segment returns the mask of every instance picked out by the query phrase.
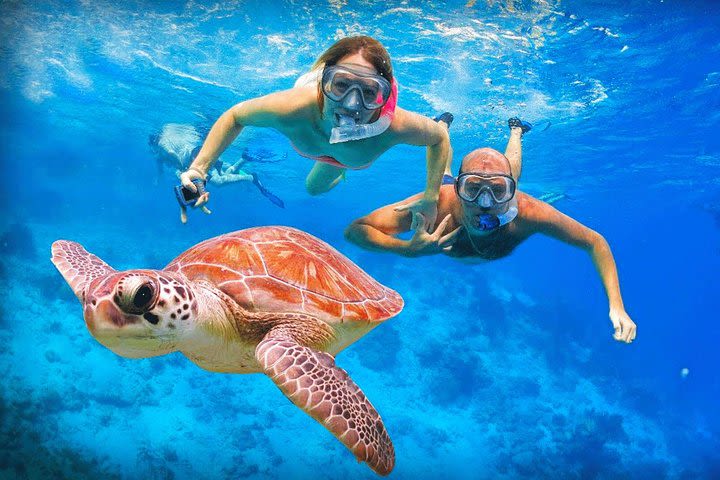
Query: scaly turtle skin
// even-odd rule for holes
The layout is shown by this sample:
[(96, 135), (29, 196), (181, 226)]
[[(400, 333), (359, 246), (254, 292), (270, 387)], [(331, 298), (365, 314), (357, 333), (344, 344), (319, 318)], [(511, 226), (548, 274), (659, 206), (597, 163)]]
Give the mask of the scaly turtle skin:
[(361, 461), (366, 461), (375, 472), (386, 476), (394, 467), (394, 448), (380, 417), (366, 397), (344, 370), (336, 366), (333, 356), (385, 320), (399, 313), (403, 306), (402, 298), (394, 291), (380, 284), (329, 245), (302, 231), (285, 227), (259, 227), (227, 234), (202, 242), (183, 253), (162, 270), (141, 270), (117, 271), (75, 242), (60, 240), (52, 245), (52, 260), (82, 303), (87, 328), (99, 342), (119, 355), (131, 358), (143, 358), (180, 351), (199, 366), (210, 371), (242, 373), (264, 372), (290, 400), (329, 430)]

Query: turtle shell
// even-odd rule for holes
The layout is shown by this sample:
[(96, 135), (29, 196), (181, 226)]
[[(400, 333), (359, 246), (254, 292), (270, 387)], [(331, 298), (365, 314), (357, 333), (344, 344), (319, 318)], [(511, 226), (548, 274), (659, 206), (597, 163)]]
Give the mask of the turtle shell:
[(380, 322), (397, 314), (403, 309), (403, 300), (397, 292), (382, 285), (328, 244), (305, 232), (287, 227), (268, 226), (236, 231), (201, 242), (180, 255), (166, 267), (165, 271), (179, 272), (190, 280), (204, 280), (212, 283), (246, 309), (262, 312), (305, 312), (331, 323), (349, 321)]

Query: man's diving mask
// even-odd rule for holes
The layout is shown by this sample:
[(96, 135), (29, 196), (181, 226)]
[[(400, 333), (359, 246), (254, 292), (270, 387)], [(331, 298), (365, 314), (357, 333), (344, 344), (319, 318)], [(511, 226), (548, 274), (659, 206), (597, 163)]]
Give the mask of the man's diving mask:
[(357, 92), (363, 107), (367, 110), (375, 110), (383, 107), (390, 97), (392, 89), (389, 80), (375, 73), (363, 72), (356, 68), (351, 68), (344, 65), (332, 65), (324, 68), (322, 76), (322, 91), (330, 99), (337, 102), (341, 102), (352, 92)]
[(478, 228), (483, 231), (491, 231), (512, 221), (518, 214), (517, 202), (515, 198), (516, 182), (511, 176), (503, 174), (484, 174), (471, 172), (458, 175), (455, 185), (457, 194), (463, 201), (474, 203), (483, 208), (490, 208), (510, 202), (505, 212), (496, 214), (485, 213), (478, 215)]
[(470, 172), (459, 175), (456, 181), (456, 191), (459, 197), (465, 201), (475, 203), (481, 207), (486, 208), (490, 208), (497, 204), (504, 204), (511, 200), (514, 196), (516, 188), (516, 182), (511, 176), (504, 174), (483, 174)]

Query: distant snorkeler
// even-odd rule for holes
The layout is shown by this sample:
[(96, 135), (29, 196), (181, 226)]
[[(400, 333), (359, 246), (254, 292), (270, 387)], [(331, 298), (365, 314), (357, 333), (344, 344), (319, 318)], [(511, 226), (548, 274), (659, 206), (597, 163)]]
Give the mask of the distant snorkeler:
[[(516, 189), (521, 173), (521, 137), (532, 126), (513, 117), (509, 122), (511, 133), (504, 155), (492, 148), (482, 148), (472, 151), (463, 158), (459, 175), (455, 179), (447, 170), (440, 193), (437, 221), (429, 222), (418, 213), (413, 214), (397, 207), (415, 200), (419, 194), (394, 204), (382, 207), (350, 224), (345, 233), (347, 239), (366, 249), (395, 253), (409, 257), (442, 254), (472, 262), (498, 259), (507, 256), (521, 243), (536, 233), (541, 233), (583, 249), (590, 254), (601, 278), (609, 301), (609, 314), (614, 330), (614, 339), (630, 344), (636, 337), (636, 325), (626, 313), (620, 291), (616, 265), (609, 246), (603, 236), (560, 212), (548, 204)], [(398, 235), (413, 230), (414, 234), (410, 240), (402, 240)]]
[[(196, 156), (200, 149), (202, 138), (199, 132), (193, 125), (173, 123), (169, 123), (164, 125), (158, 134), (150, 135), (148, 142), (155, 154), (158, 165), (158, 175), (162, 174), (163, 165), (173, 168), (178, 178)], [(277, 206), (284, 208), (284, 202), (265, 188), (260, 182), (256, 173), (241, 169), (244, 165), (255, 160), (246, 150), (239, 161), (231, 164), (218, 160), (207, 176), (208, 183), (218, 186), (239, 182), (252, 182), (264, 196)], [(257, 160), (261, 163), (270, 163), (266, 154)], [(185, 207), (181, 207), (182, 216), (186, 215)]]
[[(306, 189), (312, 196), (327, 192), (339, 183), (347, 171), (367, 168), (381, 155), (395, 145), (407, 144), (427, 147), (427, 181), (424, 193), (402, 208), (415, 212), (432, 221), (436, 218), (439, 191), (450, 148), (448, 132), (429, 118), (404, 110), (397, 106), (398, 93), (389, 54), (377, 40), (366, 35), (340, 39), (318, 58), (311, 71), (299, 78), (294, 88), (241, 102), (222, 114), (213, 126), (195, 160), (181, 176), (182, 185), (195, 192), (193, 180), (202, 179), (207, 175), (217, 158), (246, 126), (273, 128), (287, 137), (299, 154), (314, 160), (315, 164), (306, 179)], [(202, 206), (209, 200), (209, 193), (201, 193), (195, 206)]]

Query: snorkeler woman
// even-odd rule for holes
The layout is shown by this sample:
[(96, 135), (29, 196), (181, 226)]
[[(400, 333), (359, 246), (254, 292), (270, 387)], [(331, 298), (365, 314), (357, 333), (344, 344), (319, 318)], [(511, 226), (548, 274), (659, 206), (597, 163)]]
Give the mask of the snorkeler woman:
[[(319, 57), (311, 71), (299, 80), (294, 88), (241, 102), (222, 114), (212, 127), (195, 160), (181, 176), (182, 184), (193, 192), (197, 190), (192, 180), (204, 179), (216, 160), (246, 126), (274, 128), (288, 138), (296, 150), (316, 161), (306, 180), (306, 189), (313, 196), (329, 191), (338, 184), (347, 171), (365, 168), (391, 147), (401, 144), (425, 146), (427, 170), (425, 190), (421, 196), (399, 209), (421, 214), (430, 221), (435, 221), (440, 186), (450, 150), (448, 131), (431, 119), (397, 107), (397, 85), (388, 53), (377, 40), (365, 35), (340, 39)], [(200, 195), (194, 207), (202, 207), (210, 197), (207, 192)], [(187, 217), (183, 208), (180, 221), (186, 222)]]

